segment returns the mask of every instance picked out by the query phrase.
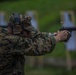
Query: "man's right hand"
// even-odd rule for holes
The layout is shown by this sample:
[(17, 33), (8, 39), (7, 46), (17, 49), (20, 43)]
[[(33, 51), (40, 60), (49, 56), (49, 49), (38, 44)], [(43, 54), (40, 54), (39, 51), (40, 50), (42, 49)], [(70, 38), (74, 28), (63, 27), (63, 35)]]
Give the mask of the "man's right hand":
[(56, 42), (62, 42), (69, 39), (71, 35), (69, 31), (65, 30), (61, 31), (59, 31), (54, 34), (57, 35), (53, 37), (56, 39)]

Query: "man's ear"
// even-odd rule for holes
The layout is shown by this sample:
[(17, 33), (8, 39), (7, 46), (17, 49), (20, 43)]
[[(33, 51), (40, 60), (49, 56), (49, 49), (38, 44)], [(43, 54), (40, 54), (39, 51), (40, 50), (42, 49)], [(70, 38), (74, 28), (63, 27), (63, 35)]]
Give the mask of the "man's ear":
[(12, 28), (8, 26), (7, 29), (7, 30), (9, 34), (13, 34)]

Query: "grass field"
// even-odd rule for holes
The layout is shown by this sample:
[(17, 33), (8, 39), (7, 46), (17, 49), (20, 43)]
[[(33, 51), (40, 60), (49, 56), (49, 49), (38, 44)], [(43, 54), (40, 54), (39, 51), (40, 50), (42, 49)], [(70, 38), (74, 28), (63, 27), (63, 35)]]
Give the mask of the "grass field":
[(50, 67), (37, 68), (26, 67), (25, 70), (25, 74), (28, 75), (76, 75), (76, 69), (74, 69), (71, 71), (67, 71), (67, 69), (66, 68), (62, 68)]

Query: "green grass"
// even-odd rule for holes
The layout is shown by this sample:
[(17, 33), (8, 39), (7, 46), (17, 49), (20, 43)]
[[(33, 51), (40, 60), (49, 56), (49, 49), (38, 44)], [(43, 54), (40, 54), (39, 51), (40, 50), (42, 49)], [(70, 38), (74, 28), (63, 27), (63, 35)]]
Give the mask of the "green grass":
[[(71, 71), (67, 71), (66, 68), (59, 68), (51, 67), (39, 68), (33, 68), (28, 66), (28, 67), (25, 68), (25, 74), (28, 75), (76, 75), (76, 69), (74, 69)], [(27, 68), (27, 69), (26, 70), (26, 68)]]

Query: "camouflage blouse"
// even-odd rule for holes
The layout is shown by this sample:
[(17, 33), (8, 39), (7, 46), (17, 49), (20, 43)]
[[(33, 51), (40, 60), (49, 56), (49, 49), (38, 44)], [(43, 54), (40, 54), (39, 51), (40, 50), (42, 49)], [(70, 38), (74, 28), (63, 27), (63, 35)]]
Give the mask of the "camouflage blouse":
[(38, 56), (43, 55), (48, 53), (52, 53), (50, 52), (54, 49), (56, 42), (54, 38), (51, 34), (52, 33), (41, 32), (35, 31), (37, 30), (32, 30), (31, 33), (31, 37), (27, 38), (28, 37), (24, 37), (13, 35), (7, 35), (7, 33), (3, 32), (0, 31), (0, 75), (24, 75), (24, 69), (25, 59), (24, 55), (29, 56)]

